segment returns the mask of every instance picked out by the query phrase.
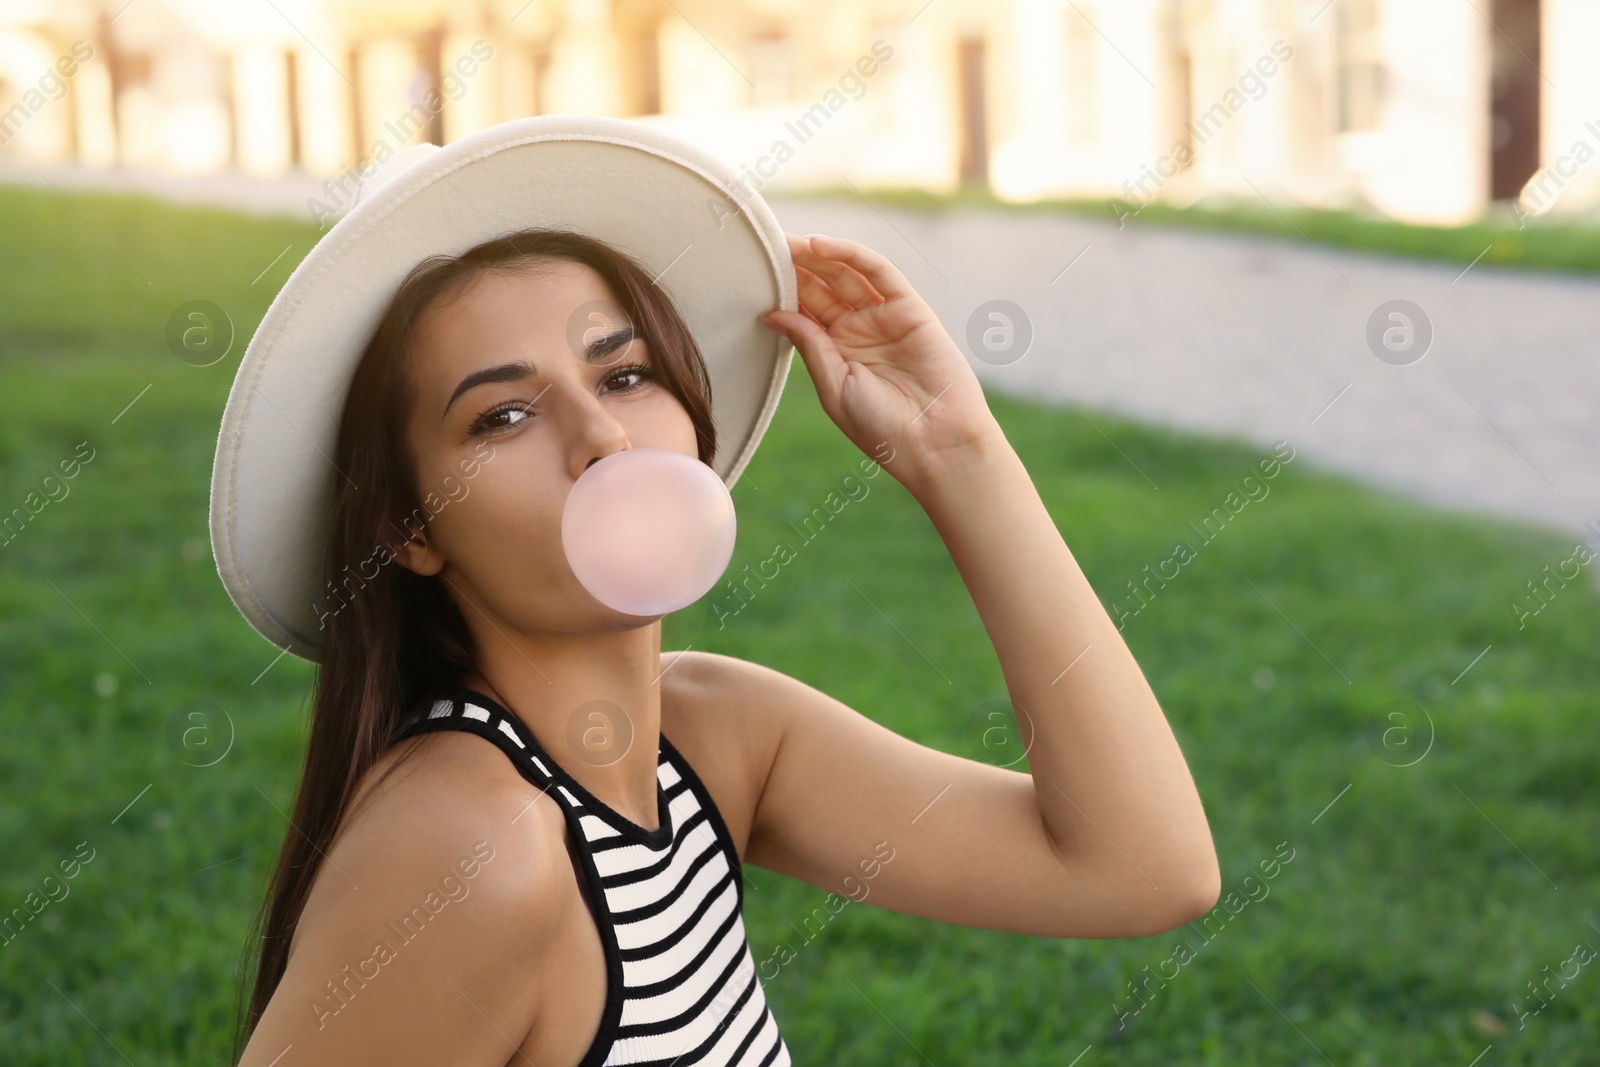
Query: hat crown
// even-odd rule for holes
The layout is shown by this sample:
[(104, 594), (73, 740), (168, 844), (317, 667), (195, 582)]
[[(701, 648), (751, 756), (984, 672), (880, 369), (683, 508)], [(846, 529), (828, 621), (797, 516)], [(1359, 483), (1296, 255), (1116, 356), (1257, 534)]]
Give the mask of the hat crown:
[(377, 161), (368, 169), (362, 171), (353, 205), (358, 205), (375, 195), (377, 191), (408, 171), (439, 150), (440, 146), (427, 142), (408, 146)]
[[(781, 226), (764, 200), (743, 186), (728, 166), (700, 147), (642, 122), (598, 116), (553, 114), (516, 119), (467, 134), (443, 146), (420, 142), (392, 152), (381, 142), (356, 175), (355, 207), (317, 241), (271, 303), (240, 361), (218, 433), (209, 506), (213, 552), (225, 590), (252, 627), (288, 653), (318, 663), (327, 622), (343, 606), (347, 585), (331, 597), (324, 569), (340, 472), (328, 459), (336, 453), (343, 409), (359, 363), (396, 290), (414, 265), (433, 255), (454, 256), (487, 240), (529, 228), (574, 230), (623, 252), (660, 280), (699, 347), (714, 391), (718, 446), (710, 464), (730, 489), (771, 421), (789, 368), (792, 347), (754, 321), (760, 311), (798, 308), (797, 281)], [(373, 577), (363, 565), (362, 585)]]

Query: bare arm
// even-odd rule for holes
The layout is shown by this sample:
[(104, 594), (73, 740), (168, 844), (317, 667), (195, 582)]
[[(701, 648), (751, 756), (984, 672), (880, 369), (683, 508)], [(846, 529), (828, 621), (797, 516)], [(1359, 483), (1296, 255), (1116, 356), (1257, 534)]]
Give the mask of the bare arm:
[[(1209, 909), (1220, 891), (1218, 866), (1203, 807), (1179, 747), (1146, 679), (1057, 530), (1019, 458), (990, 413), (972, 369), (931, 311), (888, 259), (853, 242), (831, 238), (817, 244), (789, 236), (801, 289), (801, 312), (775, 312), (768, 323), (789, 333), (808, 365), (824, 408), (849, 438), (891, 472), (925, 508), (960, 571), (992, 641), (1025, 737), (1031, 732), (1030, 777), (939, 753), (899, 737), (807, 687), (745, 673), (751, 700), (765, 708), (779, 738), (749, 851), (818, 885), (833, 882), (866, 842), (897, 831), (911, 861), (885, 871), (877, 902), (956, 921), (1072, 936), (1135, 936), (1170, 928)], [(948, 784), (944, 828), (909, 835), (901, 813), (909, 803), (926, 804)], [(811, 782), (833, 782), (850, 800), (836, 804)]]
[[(284, 974), (241, 1057), (240, 1067), (287, 1067), (357, 1063), (499, 1065), (526, 1062), (518, 1051), (538, 1019), (537, 960), (566, 916), (562, 878), (571, 876), (560, 832), (516, 794), (491, 783), (499, 753), (489, 750), (478, 777), (419, 768), (360, 813), (323, 859)], [(452, 743), (483, 744), (463, 736), (437, 739)], [(409, 766), (396, 773), (391, 783), (413, 771)]]
[(1212, 906), (1220, 890), (1218, 865), (1203, 807), (1177, 741), (1145, 677), (1048, 514), (1020, 458), (999, 433), (912, 478), (913, 491), (944, 540), (990, 636), (1024, 735), (1033, 730), (1028, 759), (1042, 819), (1059, 854), (1071, 861), (1091, 866), (1122, 885), (1129, 899), (1157, 913), (1166, 908), (1181, 921)]

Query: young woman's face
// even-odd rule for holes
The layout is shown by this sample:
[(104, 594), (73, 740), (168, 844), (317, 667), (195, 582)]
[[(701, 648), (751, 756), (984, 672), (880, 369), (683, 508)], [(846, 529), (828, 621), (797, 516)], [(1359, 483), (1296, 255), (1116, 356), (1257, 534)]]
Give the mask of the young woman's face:
[[(642, 338), (635, 338), (604, 278), (587, 264), (549, 259), (538, 272), (485, 272), (468, 281), (453, 301), (428, 308), (418, 320), (408, 375), (414, 401), (407, 432), (418, 475), (418, 500), (436, 497), (424, 544), (413, 542), (398, 552), (400, 562), (421, 574), (440, 574), (457, 588), (446, 593), (469, 598), (522, 631), (615, 629), (638, 621), (600, 604), (575, 580), (560, 541), (563, 508), (573, 484), (593, 461), (629, 448), (666, 448), (698, 457), (696, 433), (688, 413), (660, 378), (657, 357)], [(473, 628), (472, 607), (461, 605)]]

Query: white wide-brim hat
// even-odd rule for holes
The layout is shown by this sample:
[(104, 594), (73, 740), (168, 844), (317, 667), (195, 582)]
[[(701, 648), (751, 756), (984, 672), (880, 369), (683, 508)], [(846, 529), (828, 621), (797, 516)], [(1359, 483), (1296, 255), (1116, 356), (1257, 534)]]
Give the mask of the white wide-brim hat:
[(269, 642), (314, 663), (322, 652), (317, 606), (337, 473), (332, 461), (344, 402), (354, 370), (385, 309), (407, 272), (429, 254), (456, 254), (501, 234), (535, 226), (580, 231), (633, 257), (669, 295), (702, 352), (710, 382), (718, 444), (712, 467), (730, 489), (752, 456), (777, 407), (794, 352), (789, 339), (761, 325), (755, 316), (776, 308), (797, 310), (797, 280), (784, 233), (767, 203), (708, 152), (644, 123), (592, 116), (550, 115), (507, 121), (441, 146), (421, 144), (402, 149), (364, 171), (354, 206), (317, 242), (272, 302), (242, 357), (221, 421), (211, 485), (210, 524), (213, 552), (223, 584), (240, 612)]

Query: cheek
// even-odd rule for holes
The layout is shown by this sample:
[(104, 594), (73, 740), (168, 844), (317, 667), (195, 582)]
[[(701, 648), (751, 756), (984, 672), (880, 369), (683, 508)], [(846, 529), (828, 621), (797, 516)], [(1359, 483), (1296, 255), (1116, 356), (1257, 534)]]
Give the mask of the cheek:
[(502, 449), (494, 464), (484, 468), (467, 498), (457, 505), (457, 525), (463, 535), (480, 546), (505, 551), (508, 563), (521, 559), (531, 564), (530, 553), (542, 555), (546, 546), (559, 550), (565, 488), (557, 484), (555, 468), (531, 462), (509, 449)]
[(698, 455), (698, 440), (694, 425), (687, 411), (674, 395), (663, 391), (656, 396), (635, 422), (630, 437), (635, 447), (654, 447), (683, 452), (690, 455)]
[[(454, 500), (435, 484), (431, 502), (424, 491), (423, 512), (436, 511), (431, 521), (432, 543), (448, 562), (464, 573), (475, 587), (491, 595), (498, 585), (521, 589), (526, 577), (567, 570), (560, 538), (564, 489), (557, 485), (557, 469), (514, 440), (490, 441), (496, 449), (492, 458), (480, 464), (474, 477), (466, 478), (453, 468), (430, 472), (429, 477), (453, 474)], [(425, 490), (429, 483), (423, 480), (418, 487)]]

